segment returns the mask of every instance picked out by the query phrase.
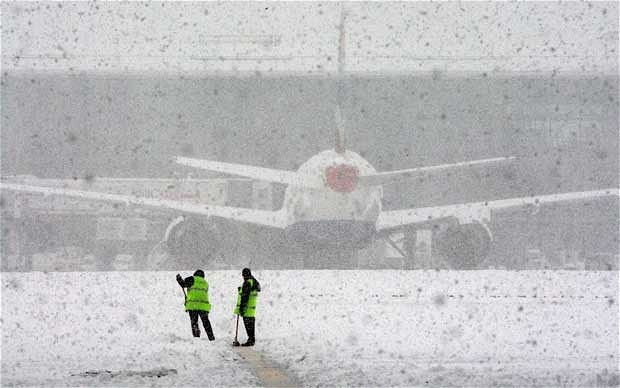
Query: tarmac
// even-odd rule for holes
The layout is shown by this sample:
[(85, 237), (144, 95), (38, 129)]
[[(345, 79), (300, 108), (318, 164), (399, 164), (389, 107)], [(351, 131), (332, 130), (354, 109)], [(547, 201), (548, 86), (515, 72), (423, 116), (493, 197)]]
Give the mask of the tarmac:
[(239, 355), (250, 367), (254, 375), (260, 380), (261, 386), (268, 387), (298, 387), (302, 386), (297, 379), (270, 359), (259, 353), (250, 347), (233, 347)]

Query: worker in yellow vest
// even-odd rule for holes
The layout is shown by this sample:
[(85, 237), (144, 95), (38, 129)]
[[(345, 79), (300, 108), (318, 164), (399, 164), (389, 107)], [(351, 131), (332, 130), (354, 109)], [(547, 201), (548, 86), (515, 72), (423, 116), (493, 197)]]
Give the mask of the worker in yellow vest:
[(253, 277), (249, 268), (243, 268), (242, 273), (244, 281), (241, 287), (238, 288), (238, 293), (237, 304), (235, 310), (235, 314), (242, 316), (248, 338), (247, 342), (240, 346), (254, 346), (255, 342), (255, 316), (257, 296), (261, 289), (259, 282)]
[(203, 271), (199, 269), (194, 272), (194, 275), (183, 279), (180, 274), (176, 274), (176, 279), (180, 286), (188, 289), (185, 300), (185, 310), (189, 313), (193, 337), (200, 337), (200, 331), (198, 321), (198, 317), (200, 317), (209, 340), (212, 341), (215, 339), (209, 319), (208, 315), (211, 308), (208, 295), (208, 282), (204, 279), (205, 275)]

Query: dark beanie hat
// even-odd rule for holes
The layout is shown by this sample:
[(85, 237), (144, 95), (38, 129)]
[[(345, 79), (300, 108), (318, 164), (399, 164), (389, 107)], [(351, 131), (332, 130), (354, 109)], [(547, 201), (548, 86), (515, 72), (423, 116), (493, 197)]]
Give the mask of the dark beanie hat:
[(203, 271), (199, 269), (195, 271), (193, 275), (196, 276), (203, 277), (203, 279), (205, 275)]
[(251, 276), (251, 272), (249, 268), (244, 268), (242, 271), (242, 276), (247, 277)]

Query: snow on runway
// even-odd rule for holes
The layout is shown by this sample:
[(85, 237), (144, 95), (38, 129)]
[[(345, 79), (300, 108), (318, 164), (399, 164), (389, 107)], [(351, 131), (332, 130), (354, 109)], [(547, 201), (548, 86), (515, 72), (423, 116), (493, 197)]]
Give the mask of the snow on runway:
[[(459, 385), (581, 386), (618, 385), (618, 272), (532, 271), (254, 271), (262, 286), (257, 313), (257, 353), (264, 355), (304, 385), (374, 385), (380, 386)], [(236, 289), (241, 283), (240, 271), (206, 271), (213, 307), (210, 317), (217, 341), (192, 338), (182, 293), (175, 280), (175, 272), (125, 272), (1, 273), (2, 386), (254, 386), (263, 384), (246, 361), (230, 346), (234, 335)], [(240, 324), (241, 341), (246, 337)], [(190, 276), (193, 270), (180, 272)]]

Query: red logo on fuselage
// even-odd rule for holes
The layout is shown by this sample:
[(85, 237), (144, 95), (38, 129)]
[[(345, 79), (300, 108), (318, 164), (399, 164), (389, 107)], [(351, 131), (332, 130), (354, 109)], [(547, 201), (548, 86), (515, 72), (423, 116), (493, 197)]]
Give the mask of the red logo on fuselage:
[(333, 190), (339, 192), (352, 192), (356, 188), (359, 177), (359, 170), (354, 166), (342, 164), (339, 165), (331, 166), (326, 169), (325, 174), (328, 186)]

